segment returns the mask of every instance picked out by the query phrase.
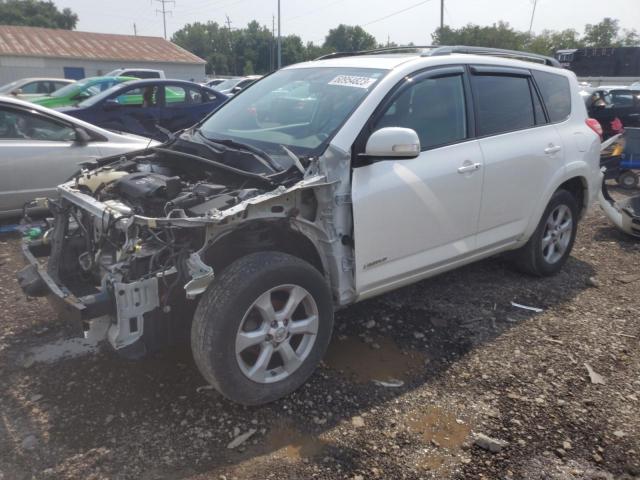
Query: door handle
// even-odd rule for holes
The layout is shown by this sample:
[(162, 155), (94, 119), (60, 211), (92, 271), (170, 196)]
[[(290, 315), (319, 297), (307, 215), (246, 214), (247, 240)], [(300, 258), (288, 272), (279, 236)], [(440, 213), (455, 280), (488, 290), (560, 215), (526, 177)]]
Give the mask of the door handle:
[(545, 147), (544, 152), (545, 154), (550, 155), (557, 153), (560, 151), (561, 151), (562, 147), (560, 146), (550, 146), (546, 148)]
[(478, 163), (469, 163), (465, 162), (465, 164), (457, 169), (458, 173), (462, 174), (476, 171), (480, 169), (482, 164)]

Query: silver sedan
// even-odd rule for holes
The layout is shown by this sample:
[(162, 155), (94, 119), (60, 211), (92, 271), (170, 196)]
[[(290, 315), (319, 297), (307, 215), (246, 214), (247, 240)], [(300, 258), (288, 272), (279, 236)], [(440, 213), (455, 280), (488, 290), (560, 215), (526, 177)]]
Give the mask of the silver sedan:
[(99, 158), (142, 149), (158, 143), (143, 137), (109, 131), (68, 116), (56, 111), (20, 100), (0, 97), (0, 218), (16, 216), (20, 214), (24, 205), (37, 197), (51, 196), (56, 194), (56, 186), (64, 182), (80, 168), (79, 164)]

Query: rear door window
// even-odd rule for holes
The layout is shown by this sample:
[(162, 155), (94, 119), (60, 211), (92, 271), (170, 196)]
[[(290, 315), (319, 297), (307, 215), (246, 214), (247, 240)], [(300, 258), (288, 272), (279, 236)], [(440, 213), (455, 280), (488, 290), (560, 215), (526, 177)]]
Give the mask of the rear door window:
[(632, 91), (612, 91), (611, 96), (612, 102), (615, 107), (633, 107), (634, 103), (634, 97)]
[(530, 89), (529, 78), (525, 76), (515, 76), (483, 74), (479, 75), (472, 75), (472, 84), (475, 98), (477, 131), (479, 136), (493, 135), (533, 127), (535, 123), (534, 107)]
[(188, 105), (203, 103), (204, 99), (200, 89), (182, 86), (171, 85), (165, 87), (165, 102), (167, 107), (180, 107)]
[(541, 93), (549, 115), (551, 122), (561, 122), (568, 118), (571, 112), (571, 96), (569, 82), (567, 78), (561, 75), (545, 72), (533, 70), (532, 74)]

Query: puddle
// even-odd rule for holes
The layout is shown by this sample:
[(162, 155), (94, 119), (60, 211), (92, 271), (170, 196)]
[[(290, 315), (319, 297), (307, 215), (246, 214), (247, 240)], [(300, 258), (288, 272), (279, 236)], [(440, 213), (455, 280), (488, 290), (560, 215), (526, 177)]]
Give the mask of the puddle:
[(355, 337), (348, 337), (343, 340), (334, 337), (329, 347), (324, 361), (331, 368), (342, 372), (351, 377), (358, 383), (367, 383), (374, 380), (389, 381), (396, 379), (406, 381), (424, 369), (425, 355), (415, 351), (402, 351), (391, 338), (374, 338), (373, 344), (377, 344), (380, 348), (374, 348)]
[(36, 363), (53, 363), (61, 359), (81, 356), (95, 353), (99, 348), (99, 343), (105, 338), (106, 332), (109, 326), (109, 318), (102, 317), (91, 322), (91, 327), (84, 338), (80, 337), (76, 338), (64, 339), (51, 342), (31, 348), (25, 356), (24, 365), (27, 366)]
[(444, 448), (451, 449), (455, 449), (460, 448), (471, 432), (471, 426), (465, 422), (461, 424), (456, 415), (441, 408), (432, 406), (425, 409), (424, 411), (407, 414), (405, 421), (408, 429), (413, 433), (421, 435), (424, 443), (438, 445)]
[(292, 460), (299, 460), (305, 458), (311, 458), (320, 454), (326, 445), (326, 443), (317, 437), (302, 433), (289, 426), (276, 426), (271, 429), (265, 437), (265, 446), (273, 455), (286, 458)]

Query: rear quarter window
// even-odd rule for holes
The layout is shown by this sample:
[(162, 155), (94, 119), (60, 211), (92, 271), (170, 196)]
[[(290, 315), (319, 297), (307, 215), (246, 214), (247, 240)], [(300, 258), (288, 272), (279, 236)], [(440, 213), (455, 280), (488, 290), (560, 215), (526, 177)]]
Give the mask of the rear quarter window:
[(571, 112), (571, 96), (569, 82), (567, 78), (561, 75), (533, 70), (532, 74), (543, 98), (551, 122), (561, 122), (567, 119)]

